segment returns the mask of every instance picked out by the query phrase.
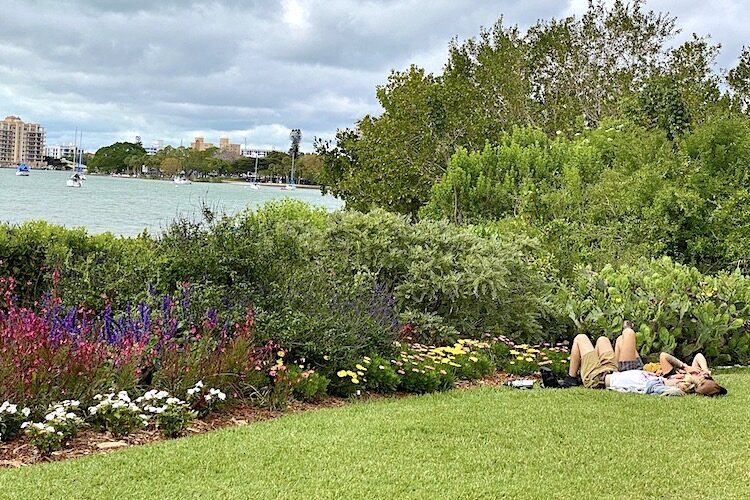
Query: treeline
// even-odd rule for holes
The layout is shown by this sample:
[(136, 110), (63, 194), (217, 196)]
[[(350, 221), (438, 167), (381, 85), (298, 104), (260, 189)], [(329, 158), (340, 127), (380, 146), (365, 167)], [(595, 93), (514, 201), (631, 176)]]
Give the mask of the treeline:
[[(143, 167), (147, 167), (149, 171), (169, 176), (182, 172), (198, 176), (214, 175), (219, 176), (236, 176), (255, 173), (256, 159), (238, 156), (214, 147), (201, 151), (186, 147), (175, 148), (168, 146), (149, 156), (140, 143), (119, 142), (99, 149), (94, 156), (87, 161), (88, 171), (100, 173), (127, 173), (140, 176)], [(279, 151), (272, 151), (265, 157), (257, 159), (258, 177), (291, 176), (292, 158), (289, 154)], [(302, 154), (295, 157), (295, 178), (301, 178), (313, 183), (317, 183), (322, 167), (322, 160), (315, 154)]]
[[(339, 131), (334, 142), (317, 141), (317, 150), (324, 158), (322, 181), (330, 192), (345, 199), (348, 207), (366, 211), (374, 206), (405, 214), (415, 214), (430, 201), (433, 186), (444, 178), (456, 150), (480, 151), (503, 144), (515, 127), (533, 127), (549, 138), (565, 138), (574, 141), (594, 130), (607, 131), (610, 119), (628, 130), (638, 130), (650, 141), (662, 141), (660, 159), (668, 159), (671, 166), (678, 164), (691, 146), (684, 143), (707, 123), (729, 130), (745, 122), (750, 92), (750, 49), (744, 48), (736, 67), (721, 75), (713, 69), (719, 49), (708, 37), (695, 36), (677, 47), (668, 45), (679, 32), (674, 17), (644, 10), (643, 2), (616, 2), (610, 7), (601, 2), (592, 2), (584, 17), (542, 21), (523, 32), (516, 26), (506, 26), (502, 19), (474, 39), (453, 42), (443, 74), (432, 75), (415, 66), (391, 74), (386, 85), (377, 88), (377, 97), (384, 111), (380, 116), (364, 116), (353, 128)], [(593, 177), (613, 176), (606, 160), (584, 167), (590, 175), (580, 178), (584, 184)], [(496, 215), (506, 211), (500, 206), (487, 206), (479, 211)], [(537, 173), (531, 182), (560, 182)], [(642, 144), (635, 142), (623, 147), (638, 150)], [(681, 171), (668, 170), (664, 175), (681, 176)], [(721, 183), (721, 177), (710, 182)]]

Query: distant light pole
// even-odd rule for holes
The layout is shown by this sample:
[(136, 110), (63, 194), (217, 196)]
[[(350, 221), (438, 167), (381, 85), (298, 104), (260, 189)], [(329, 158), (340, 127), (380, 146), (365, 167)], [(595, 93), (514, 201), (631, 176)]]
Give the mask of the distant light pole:
[(290, 154), (292, 158), (291, 186), (294, 185), (294, 168), (295, 158), (299, 151), (299, 144), (301, 140), (302, 135), (300, 129), (292, 129), (290, 136), (289, 136), (292, 142), (290, 149)]

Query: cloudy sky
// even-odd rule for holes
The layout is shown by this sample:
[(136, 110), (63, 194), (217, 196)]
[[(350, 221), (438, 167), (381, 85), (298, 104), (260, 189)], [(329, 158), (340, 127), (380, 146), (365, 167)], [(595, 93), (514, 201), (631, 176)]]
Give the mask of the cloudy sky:
[[(4, 0), (0, 21), (0, 118), (11, 114), (46, 127), (47, 144), (72, 143), (76, 127), (82, 131), (86, 151), (140, 136), (146, 146), (159, 139), (174, 146), (189, 145), (196, 135), (216, 144), (221, 135), (248, 147), (288, 149), (290, 128), (303, 130), (302, 151), (310, 151), (313, 137), (331, 138), (337, 129), (350, 126), (366, 113), (379, 113), (374, 87), (385, 82), (391, 69), (405, 69), (413, 63), (434, 72), (442, 71), (451, 39), (466, 40), (504, 15), (506, 25), (516, 24), (525, 29), (539, 20), (584, 13), (588, 0), (158, 0)], [(717, 67), (732, 68), (744, 44), (750, 44), (746, 16), (750, 0), (716, 0), (709, 3), (702, 0), (648, 0), (646, 8), (676, 15), (681, 40), (695, 32), (723, 45)]]

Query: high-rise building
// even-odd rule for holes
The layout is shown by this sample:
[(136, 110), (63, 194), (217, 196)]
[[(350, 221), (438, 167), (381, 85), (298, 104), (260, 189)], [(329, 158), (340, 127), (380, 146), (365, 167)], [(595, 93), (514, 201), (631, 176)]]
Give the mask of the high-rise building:
[(44, 166), (44, 129), (39, 124), (25, 123), (18, 117), (8, 115), (0, 124), (0, 165), (13, 165), (21, 163), (25, 163), (33, 168)]

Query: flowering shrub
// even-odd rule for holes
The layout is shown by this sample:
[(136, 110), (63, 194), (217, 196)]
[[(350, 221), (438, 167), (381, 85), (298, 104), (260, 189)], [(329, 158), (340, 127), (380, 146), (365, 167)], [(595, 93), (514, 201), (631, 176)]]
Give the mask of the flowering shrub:
[(21, 426), (25, 429), (25, 433), (33, 445), (43, 454), (47, 454), (60, 449), (65, 438), (63, 432), (57, 430), (51, 425), (40, 422), (24, 422)]
[(83, 419), (75, 412), (79, 411), (80, 402), (76, 400), (66, 400), (50, 406), (43, 422), (25, 422), (21, 425), (32, 444), (44, 454), (60, 449), (65, 441), (75, 436), (85, 424)]
[(226, 394), (220, 390), (215, 388), (207, 388), (201, 380), (196, 383), (193, 387), (187, 390), (187, 394), (186, 401), (198, 416), (204, 416), (216, 410), (220, 405), (226, 401)]
[(118, 437), (126, 435), (146, 425), (148, 417), (142, 413), (142, 409), (131, 400), (126, 391), (121, 391), (116, 394), (110, 393), (104, 396), (98, 394), (94, 396), (94, 400), (99, 401), (97, 404), (88, 408), (91, 422), (101, 430), (110, 432), (113, 436)]
[(305, 402), (312, 402), (320, 400), (326, 393), (330, 381), (328, 378), (312, 369), (304, 369), (304, 365), (290, 365), (288, 369), (290, 376), (295, 377), (295, 383), (293, 387), (293, 395), (295, 399)]
[(395, 392), (400, 382), (400, 378), (392, 364), (387, 360), (375, 354), (372, 358), (366, 357), (362, 360), (367, 368), (365, 375), (366, 389), (384, 393)]
[(175, 437), (181, 434), (193, 420), (198, 415), (189, 406), (186, 402), (171, 396), (165, 391), (159, 391), (154, 389), (147, 392), (142, 396), (136, 399), (136, 402), (141, 404), (144, 411), (153, 416), (157, 427), (166, 437)]
[(84, 420), (76, 413), (80, 411), (80, 402), (76, 400), (65, 400), (51, 406), (45, 416), (45, 420), (47, 424), (52, 426), (57, 431), (62, 432), (63, 438), (66, 439), (74, 437), (85, 424)]
[(28, 407), (24, 407), (19, 412), (17, 405), (12, 404), (7, 400), (0, 405), (0, 441), (9, 441), (16, 437), (20, 432), (23, 421), (32, 413)]
[[(19, 307), (14, 292), (17, 284), (13, 278), (0, 277), (0, 372), (0, 398), (12, 401), (24, 401), (32, 407), (43, 407), (63, 397), (91, 400), (93, 395), (115, 384), (126, 391), (141, 385), (157, 385), (181, 394), (198, 379), (228, 379), (228, 383), (237, 383), (239, 391), (244, 377), (264, 361), (255, 357), (254, 326), (254, 312), (250, 307), (234, 308), (230, 305), (222, 315), (209, 308), (203, 318), (196, 316), (189, 303), (189, 285), (184, 283), (179, 301), (167, 296), (158, 297), (153, 289), (135, 308), (128, 306), (116, 313), (109, 304), (98, 314), (84, 307), (63, 307), (54, 287), (42, 300), (30, 307)], [(53, 286), (60, 277), (53, 272)]]
[(548, 366), (557, 377), (563, 377), (568, 371), (568, 362), (569, 354), (568, 349), (561, 344), (554, 345), (548, 344), (541, 346), (531, 346), (527, 344), (521, 344), (515, 345), (511, 344), (509, 352), (510, 357), (504, 367), (505, 371), (510, 374), (524, 376), (533, 374), (539, 371), (539, 366)]

